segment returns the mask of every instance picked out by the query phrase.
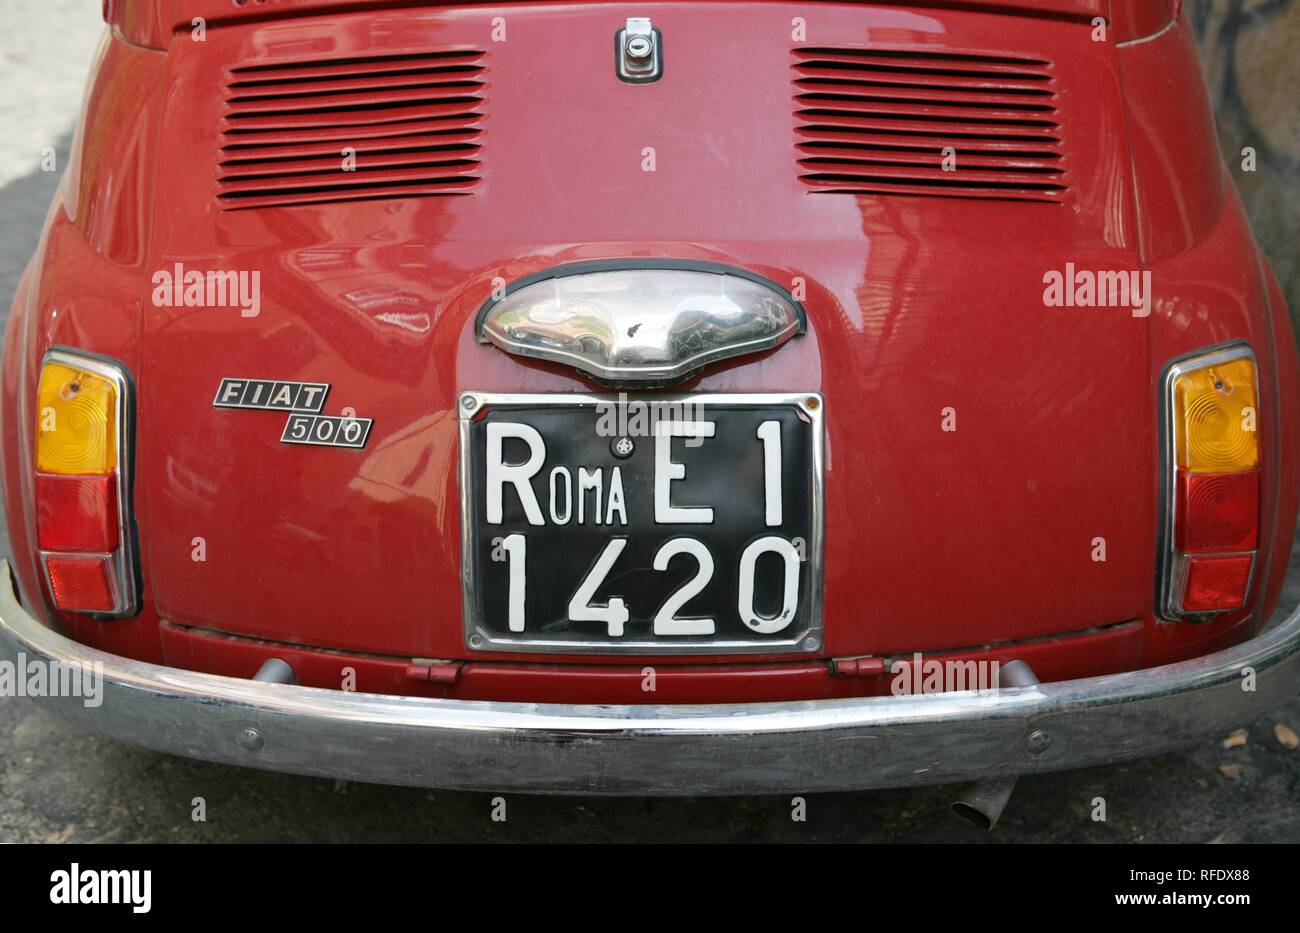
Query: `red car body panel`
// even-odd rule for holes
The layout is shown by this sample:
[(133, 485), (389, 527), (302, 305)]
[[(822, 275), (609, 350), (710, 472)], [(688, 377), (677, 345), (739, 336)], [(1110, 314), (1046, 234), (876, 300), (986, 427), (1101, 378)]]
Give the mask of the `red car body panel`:
[[(214, 2), (118, 5), (119, 35), (105, 41), (66, 178), (16, 300), (3, 358), (5, 494), (19, 580), (30, 605), (73, 638), (118, 654), (204, 671), (249, 677), (268, 656), (290, 657), (304, 684), (337, 687), (341, 668), (355, 668), (363, 691), (469, 698), (643, 703), (638, 684), (646, 662), (666, 670), (656, 702), (696, 702), (810, 698), (880, 693), (883, 678), (835, 676), (830, 658), (932, 654), (1030, 661), (1044, 681), (1133, 669), (1205, 653), (1246, 639), (1268, 618), (1285, 573), (1296, 513), (1297, 360), (1284, 305), (1221, 162), (1188, 28), (1167, 28), (1173, 3), (1105, 9), (1099, 0), (898, 5), (765, 4), (583, 4), (421, 8), (370, 3), (270, 3), (237, 11)], [(566, 261), (629, 257), (715, 260), (807, 287), (808, 333), (776, 350), (712, 366), (683, 385), (692, 392), (819, 391), (826, 399), (825, 645), (811, 658), (475, 655), (461, 628), (460, 500), (456, 402), (459, 391), (566, 392), (599, 388), (575, 370), (507, 355), (475, 340), (473, 320), (497, 276), (509, 281)], [(812, 194), (798, 176), (793, 47), (855, 45), (865, 38), (890, 48), (1033, 56), (1053, 63), (1069, 192), (1058, 203)], [(262, 63), (450, 48), (483, 51), (479, 180), (463, 196), (372, 200), (228, 211), (218, 202), (217, 160), (229, 68)], [(1158, 408), (1162, 368), (1172, 358), (1227, 341), (1247, 341), (1257, 355), (1263, 409), (1260, 553), (1247, 608), (1196, 626), (1155, 617), (1160, 511)], [(138, 390), (135, 501), (145, 602), (138, 617), (104, 622), (48, 609), (35, 562), (33, 459), (35, 378), (43, 352), (56, 343), (114, 357), (132, 371)], [(363, 451), (281, 445), (274, 417), (212, 408), (213, 392), (226, 375), (331, 383), (330, 414), (347, 405), (376, 423)], [(1081, 268), (1151, 269), (1155, 294), (1149, 318), (1114, 309), (1044, 308), (1042, 275), (1070, 262)], [(179, 262), (189, 267), (261, 270), (262, 305), (256, 318), (231, 309), (154, 307), (150, 275)], [(637, 88), (614, 80), (608, 46), (627, 15), (649, 16), (668, 38), (663, 80)], [(1110, 14), (1142, 42), (1090, 42), (1091, 16)], [(188, 40), (190, 17), (211, 15), (204, 42)], [(491, 41), (491, 17), (505, 15), (509, 41)], [(792, 42), (791, 20), (803, 16), (808, 35)], [(946, 408), (956, 409), (957, 431), (940, 430)], [(1106, 539), (1106, 561), (1091, 559), (1095, 538)]]

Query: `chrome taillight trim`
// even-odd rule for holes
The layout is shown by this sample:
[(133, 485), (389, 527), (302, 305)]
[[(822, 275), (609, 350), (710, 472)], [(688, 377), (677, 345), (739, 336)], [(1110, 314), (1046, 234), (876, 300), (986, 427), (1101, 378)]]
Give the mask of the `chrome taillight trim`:
[[(1157, 559), (1158, 589), (1156, 609), (1158, 618), (1173, 622), (1204, 618), (1206, 614), (1184, 612), (1182, 608), (1183, 589), (1185, 580), (1185, 556), (1177, 549), (1175, 538), (1177, 515), (1177, 464), (1176, 445), (1178, 426), (1175, 422), (1175, 387), (1178, 376), (1241, 359), (1250, 359), (1256, 374), (1256, 408), (1263, 406), (1257, 357), (1249, 344), (1244, 341), (1236, 341), (1225, 345), (1203, 349), (1175, 358), (1165, 366), (1162, 379), (1160, 426), (1161, 465), (1160, 484), (1161, 527)], [(1246, 603), (1254, 585), (1259, 562), (1257, 549), (1249, 553), (1255, 556), (1246, 590)], [(1263, 424), (1257, 409), (1257, 424)]]
[[(85, 351), (56, 346), (47, 351), (42, 358), (40, 368), (51, 362), (86, 370), (113, 382), (115, 389), (114, 417), (116, 429), (117, 464), (115, 470), (115, 485), (118, 498), (118, 547), (112, 554), (114, 608), (110, 611), (84, 610), (98, 618), (122, 618), (132, 616), (139, 612), (139, 596), (133, 514), (132, 479), (134, 460), (134, 386), (126, 367), (111, 359)], [(38, 551), (37, 558), (51, 607), (55, 605), (44, 558), (46, 552)], [(48, 552), (65, 556), (96, 556), (88, 552)]]

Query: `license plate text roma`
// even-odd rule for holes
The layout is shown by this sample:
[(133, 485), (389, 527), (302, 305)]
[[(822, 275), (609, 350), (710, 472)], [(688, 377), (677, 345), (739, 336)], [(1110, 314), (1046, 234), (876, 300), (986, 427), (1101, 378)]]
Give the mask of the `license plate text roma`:
[(555, 409), (503, 410), (479, 424), (471, 435), (470, 516), (475, 538), (469, 553), (471, 600), (482, 600), (482, 623), (490, 635), (538, 642), (576, 640), (609, 647), (637, 639), (708, 646), (776, 641), (807, 623), (806, 603), (812, 583), (807, 567), (812, 531), (811, 424), (792, 407), (739, 406), (712, 410), (705, 417), (655, 422), (651, 436), (603, 436), (589, 407), (558, 405)]

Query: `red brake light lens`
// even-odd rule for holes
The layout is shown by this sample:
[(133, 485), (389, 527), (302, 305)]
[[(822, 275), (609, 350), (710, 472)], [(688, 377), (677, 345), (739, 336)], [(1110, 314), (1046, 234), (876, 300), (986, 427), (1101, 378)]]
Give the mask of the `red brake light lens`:
[(1177, 524), (1177, 546), (1180, 551), (1192, 553), (1251, 551), (1257, 547), (1259, 510), (1259, 475), (1257, 471), (1219, 474), (1206, 473), (1192, 474), (1180, 470), (1178, 475)]
[(39, 545), (42, 550), (108, 552), (116, 550), (118, 542), (118, 526), (116, 480), (114, 475), (92, 476), (66, 476), (38, 473), (36, 479)]
[(98, 556), (46, 555), (45, 563), (52, 594), (56, 604), (61, 607), (75, 607), (81, 611), (93, 611), (112, 612), (116, 606), (110, 577), (109, 558)]
[(1228, 557), (1192, 557), (1187, 560), (1186, 580), (1182, 604), (1185, 612), (1219, 611), (1244, 606), (1254, 557), (1248, 554)]

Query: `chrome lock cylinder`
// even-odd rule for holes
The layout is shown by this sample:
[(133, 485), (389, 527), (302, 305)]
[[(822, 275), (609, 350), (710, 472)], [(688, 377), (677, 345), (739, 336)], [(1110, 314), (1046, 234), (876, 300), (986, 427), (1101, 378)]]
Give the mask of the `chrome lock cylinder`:
[(616, 33), (616, 71), (620, 80), (629, 83), (648, 83), (658, 80), (662, 74), (662, 36), (659, 30), (654, 28), (649, 18), (628, 18), (625, 27)]

